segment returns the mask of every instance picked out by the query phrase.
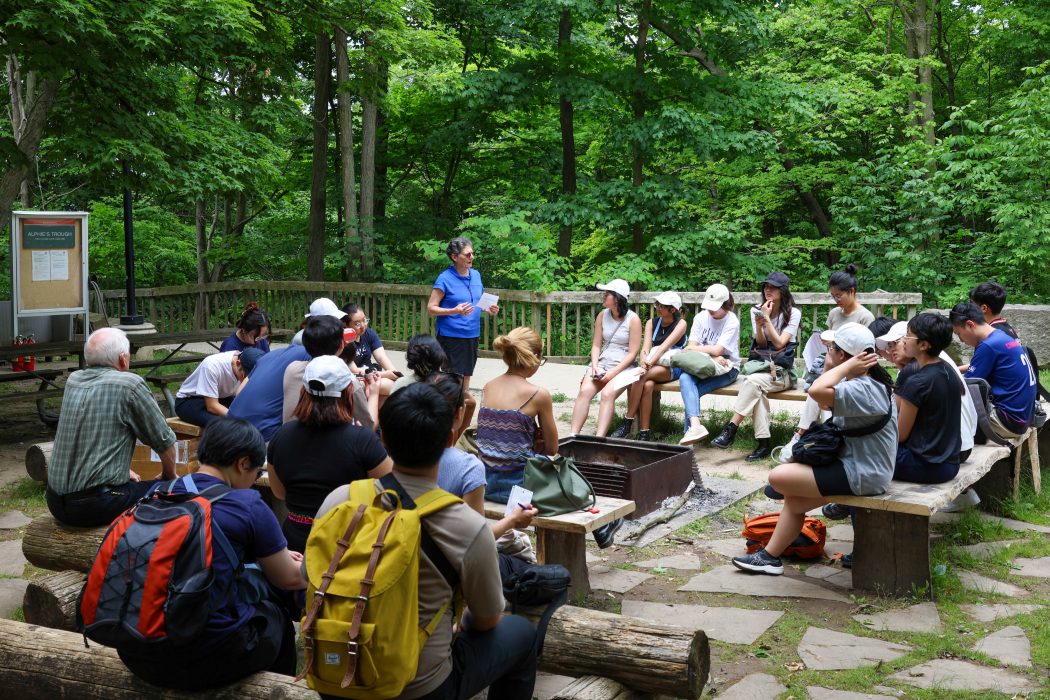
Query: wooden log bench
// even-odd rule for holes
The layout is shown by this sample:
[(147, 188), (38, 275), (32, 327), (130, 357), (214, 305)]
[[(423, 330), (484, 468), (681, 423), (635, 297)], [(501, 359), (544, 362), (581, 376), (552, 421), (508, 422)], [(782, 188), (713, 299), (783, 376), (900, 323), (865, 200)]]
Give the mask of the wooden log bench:
[[(601, 677), (604, 681), (592, 680), (595, 689), (612, 687), (621, 684), (645, 693), (660, 693), (672, 697), (699, 698), (708, 676), (710, 664), (709, 642), (704, 631), (673, 627), (611, 613), (564, 605), (553, 615), (547, 631), (540, 668), (548, 672), (577, 676)], [(26, 593), (23, 608), (28, 623), (50, 628), (75, 631), (75, 605), (86, 576), (77, 571), (61, 571), (44, 576), (31, 583)], [(524, 613), (535, 620), (542, 609)], [(613, 695), (587, 697), (619, 697)]]
[[(532, 525), (536, 530), (537, 556), (541, 563), (560, 564), (568, 569), (572, 577), (572, 590), (586, 594), (590, 592), (588, 571), (586, 565), (586, 534), (636, 510), (634, 501), (598, 496), (595, 506), (599, 513), (580, 511), (558, 516), (536, 517)], [(506, 504), (485, 501), (485, 517), (498, 520), (503, 517)]]
[(1010, 493), (1014, 463), (1010, 449), (997, 445), (976, 445), (968, 460), (961, 465), (958, 476), (950, 482), (939, 484), (921, 484), (893, 481), (886, 493), (875, 496), (833, 496), (832, 502), (855, 507), (853, 563), (852, 567), (853, 587), (883, 595), (905, 596), (922, 591), (928, 597), (932, 597), (929, 525), (930, 517), (937, 511), (950, 503), (967, 488), (973, 487), (981, 497), (982, 505), (991, 506)]

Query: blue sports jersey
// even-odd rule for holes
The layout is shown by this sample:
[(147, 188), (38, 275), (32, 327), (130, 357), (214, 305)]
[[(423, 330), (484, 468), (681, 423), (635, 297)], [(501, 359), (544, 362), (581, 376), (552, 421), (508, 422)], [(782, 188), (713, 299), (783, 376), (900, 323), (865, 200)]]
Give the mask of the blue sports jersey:
[(976, 347), (966, 376), (985, 379), (989, 384), (992, 401), (995, 406), (1021, 423), (1027, 424), (1031, 419), (1037, 390), (1037, 380), (1024, 349), (1019, 341), (1000, 330), (995, 330)]

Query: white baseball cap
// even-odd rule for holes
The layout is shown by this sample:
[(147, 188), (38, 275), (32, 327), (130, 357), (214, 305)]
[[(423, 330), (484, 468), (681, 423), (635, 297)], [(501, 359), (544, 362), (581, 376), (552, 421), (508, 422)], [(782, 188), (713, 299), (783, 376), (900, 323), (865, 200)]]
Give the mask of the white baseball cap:
[(892, 326), (888, 332), (876, 339), (876, 344), (879, 349), (886, 350), (890, 344), (895, 342), (907, 335), (907, 321), (899, 321)]
[(701, 304), (701, 309), (709, 311), (716, 311), (720, 309), (730, 297), (729, 289), (725, 285), (719, 284), (715, 284), (708, 287), (704, 298)]
[(848, 323), (833, 331), (824, 331), (821, 335), (821, 339), (827, 342), (833, 342), (839, 349), (852, 356), (858, 355), (870, 348), (875, 348), (875, 339), (871, 331), (860, 323)]
[(616, 278), (605, 284), (597, 284), (596, 288), (600, 290), (611, 291), (626, 299), (629, 297), (630, 291), (629, 283), (622, 279)]
[(323, 316), (327, 315), (341, 320), (347, 316), (332, 300), (326, 297), (322, 297), (314, 300), (311, 304), (309, 312), (303, 317)]
[(306, 366), (303, 377), (303, 384), (307, 392), (313, 396), (326, 397), (339, 397), (352, 380), (352, 375), (348, 366), (340, 357), (333, 355), (324, 355), (313, 359)]
[(654, 301), (666, 307), (672, 307), (681, 311), (682, 305), (682, 301), (680, 295), (673, 291), (666, 291), (654, 297)]

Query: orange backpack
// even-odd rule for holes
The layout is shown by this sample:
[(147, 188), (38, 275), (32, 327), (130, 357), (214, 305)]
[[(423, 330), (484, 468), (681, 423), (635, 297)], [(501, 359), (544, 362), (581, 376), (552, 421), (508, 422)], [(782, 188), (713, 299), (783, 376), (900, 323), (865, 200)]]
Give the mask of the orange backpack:
[[(805, 559), (816, 559), (824, 556), (824, 546), (826, 539), (826, 527), (824, 522), (816, 518), (807, 516), (804, 521), (801, 532), (791, 545), (780, 555)], [(753, 553), (768, 544), (779, 518), (779, 513), (771, 513), (753, 517), (744, 521), (744, 529), (741, 535), (745, 538), (748, 553)]]

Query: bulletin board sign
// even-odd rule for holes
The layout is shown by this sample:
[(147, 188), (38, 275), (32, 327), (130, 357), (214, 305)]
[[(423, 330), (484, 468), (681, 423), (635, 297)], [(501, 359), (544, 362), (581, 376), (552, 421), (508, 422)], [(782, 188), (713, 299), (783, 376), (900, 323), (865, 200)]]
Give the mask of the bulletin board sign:
[(15, 211), (12, 215), (11, 237), (13, 269), (12, 276), (14, 330), (17, 334), (18, 317), (66, 314), (88, 314), (88, 214), (84, 212), (55, 212)]

